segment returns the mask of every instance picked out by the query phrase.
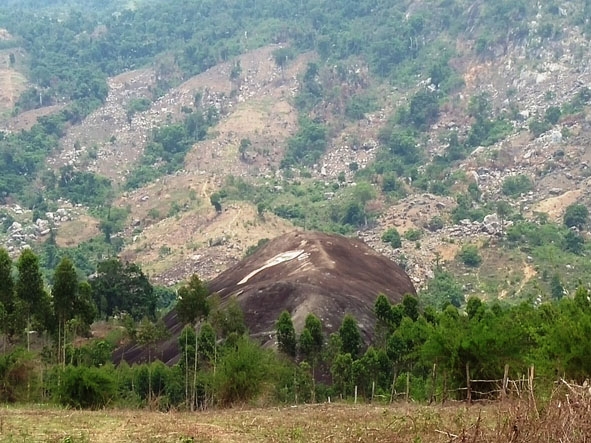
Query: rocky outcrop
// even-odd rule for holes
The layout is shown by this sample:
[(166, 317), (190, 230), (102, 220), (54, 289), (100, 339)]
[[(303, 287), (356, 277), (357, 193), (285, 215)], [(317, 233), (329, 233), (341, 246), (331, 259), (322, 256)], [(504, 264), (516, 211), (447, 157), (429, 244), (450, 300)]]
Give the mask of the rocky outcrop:
[[(294, 231), (273, 240), (252, 255), (222, 273), (209, 283), (210, 290), (220, 296), (222, 305), (235, 298), (243, 310), (250, 334), (269, 347), (275, 344), (275, 323), (282, 311), (287, 310), (292, 316), (296, 331), (302, 331), (307, 314), (313, 313), (321, 319), (326, 335), (337, 331), (344, 315), (349, 313), (357, 319), (364, 340), (367, 344), (373, 334), (375, 323), (373, 307), (378, 294), (383, 293), (394, 303), (400, 302), (405, 293), (415, 294), (414, 286), (404, 271), (396, 263), (377, 253), (360, 241), (339, 236), (303, 231)], [(178, 358), (178, 335), (183, 327), (173, 311), (164, 318), (172, 337), (159, 347), (156, 355), (167, 363), (174, 363)], [(148, 351), (139, 346), (133, 346), (115, 353), (114, 359), (116, 363), (123, 358), (129, 362), (144, 361)]]

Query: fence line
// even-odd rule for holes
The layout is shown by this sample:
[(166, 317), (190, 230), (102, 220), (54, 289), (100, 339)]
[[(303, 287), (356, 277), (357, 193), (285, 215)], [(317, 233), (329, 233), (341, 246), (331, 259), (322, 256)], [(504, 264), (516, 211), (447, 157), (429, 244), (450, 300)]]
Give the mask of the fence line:
[[(448, 400), (448, 396), (450, 393), (466, 391), (466, 400), (469, 404), (473, 401), (472, 394), (479, 396), (494, 396), (501, 399), (506, 398), (509, 394), (514, 393), (521, 398), (523, 393), (527, 393), (530, 400), (534, 400), (534, 391), (535, 369), (533, 365), (529, 367), (526, 374), (522, 374), (519, 378), (513, 379), (509, 378), (509, 364), (505, 365), (504, 370), (503, 378), (497, 379), (472, 379), (470, 376), (470, 366), (468, 362), (466, 365), (466, 386), (452, 389), (447, 388), (447, 377), (443, 377), (443, 388), (440, 394), (442, 403)], [(407, 402), (410, 400), (410, 372), (406, 373), (406, 384), (404, 392), (396, 392), (394, 388), (398, 375), (395, 375), (392, 381), (392, 390), (390, 396), (390, 402), (393, 402), (395, 398), (404, 397)], [(430, 404), (436, 399), (437, 365), (434, 363), (431, 376), (432, 385), (428, 394)], [(484, 391), (480, 390), (473, 390), (474, 384), (495, 384), (494, 389)]]

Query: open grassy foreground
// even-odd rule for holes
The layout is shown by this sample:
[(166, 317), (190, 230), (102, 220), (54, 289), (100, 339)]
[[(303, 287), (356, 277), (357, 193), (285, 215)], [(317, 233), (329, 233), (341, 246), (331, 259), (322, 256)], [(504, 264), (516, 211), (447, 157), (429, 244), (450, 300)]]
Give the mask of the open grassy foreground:
[(589, 404), (552, 403), (542, 412), (524, 402), (505, 402), (483, 405), (420, 406), (401, 404), (391, 406), (332, 404), (310, 405), (280, 408), (232, 409), (193, 413), (177, 412), (162, 413), (137, 410), (112, 410), (90, 411), (68, 410), (45, 406), (3, 406), (0, 415), (0, 441), (5, 442), (262, 442), (354, 442), (539, 442), (563, 441), (578, 442), (589, 441), (591, 429), (588, 423)]

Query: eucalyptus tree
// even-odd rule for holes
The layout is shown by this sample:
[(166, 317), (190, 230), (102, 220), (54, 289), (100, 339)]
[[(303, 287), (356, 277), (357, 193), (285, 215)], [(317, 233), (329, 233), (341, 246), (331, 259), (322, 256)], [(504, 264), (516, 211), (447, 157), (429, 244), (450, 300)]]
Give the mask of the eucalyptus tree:
[(0, 247), (0, 330), (4, 335), (4, 350), (6, 343), (6, 338), (12, 334), (13, 330), (13, 319), (15, 308), (15, 302), (14, 281), (12, 273), (13, 267), (12, 259), (10, 257), (6, 249)]
[[(37, 325), (42, 328), (47, 328), (53, 326), (49, 324), (50, 312), (50, 307), (44, 285), (39, 265), (39, 257), (30, 249), (25, 249), (19, 257), (17, 264), (18, 276), (16, 282), (16, 302), (21, 304), (23, 314), (22, 319), (26, 319), (27, 348), (30, 349), (30, 337), (32, 320), (36, 320)], [(22, 321), (17, 323), (22, 325)]]

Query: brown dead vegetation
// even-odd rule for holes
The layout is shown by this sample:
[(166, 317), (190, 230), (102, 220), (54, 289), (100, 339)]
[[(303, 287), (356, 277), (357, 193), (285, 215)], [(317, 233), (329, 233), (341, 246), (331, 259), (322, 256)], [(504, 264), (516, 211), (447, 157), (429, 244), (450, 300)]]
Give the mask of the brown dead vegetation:
[(98, 235), (100, 232), (98, 228), (99, 222), (98, 220), (87, 215), (80, 215), (74, 220), (62, 223), (57, 230), (56, 242), (59, 247), (73, 247)]
[(177, 412), (164, 413), (132, 410), (78, 411), (57, 409), (45, 406), (21, 407), (5, 407), (0, 413), (0, 438), (4, 441), (90, 441), (99, 443), (138, 442), (187, 442), (191, 441), (214, 442), (394, 442), (452, 443), (467, 442), (496, 443), (535, 443), (568, 442), (576, 443), (588, 441), (591, 435), (591, 404), (588, 388), (563, 384), (548, 402), (535, 404), (529, 399), (515, 399), (475, 405), (453, 404), (425, 406), (403, 403), (390, 405), (329, 403), (286, 407), (259, 407), (247, 406), (195, 413)]

